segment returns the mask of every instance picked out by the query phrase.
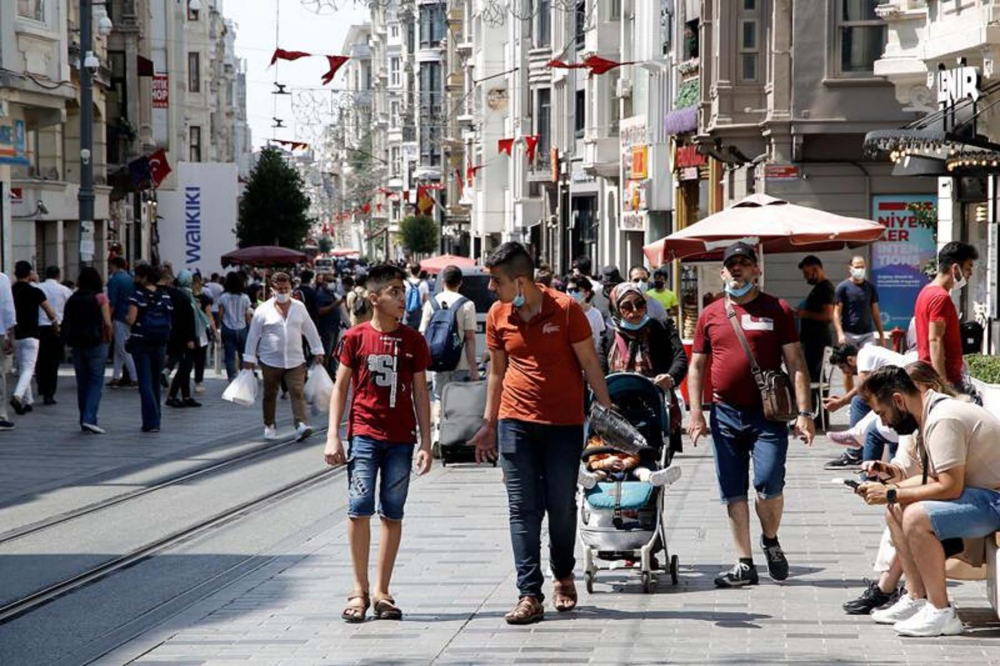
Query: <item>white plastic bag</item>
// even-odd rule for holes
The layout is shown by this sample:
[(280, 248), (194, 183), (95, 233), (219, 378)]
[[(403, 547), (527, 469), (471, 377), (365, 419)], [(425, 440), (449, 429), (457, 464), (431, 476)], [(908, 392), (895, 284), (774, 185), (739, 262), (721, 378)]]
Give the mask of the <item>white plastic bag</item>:
[(325, 368), (321, 366), (315, 365), (310, 369), (308, 378), (304, 387), (304, 391), (306, 399), (311, 405), (314, 411), (318, 413), (324, 413), (328, 412), (332, 393), (334, 387), (334, 383)]
[(255, 403), (258, 392), (258, 383), (252, 371), (247, 369), (243, 369), (225, 390), (222, 396), (223, 400), (228, 401), (241, 406), (251, 406)]

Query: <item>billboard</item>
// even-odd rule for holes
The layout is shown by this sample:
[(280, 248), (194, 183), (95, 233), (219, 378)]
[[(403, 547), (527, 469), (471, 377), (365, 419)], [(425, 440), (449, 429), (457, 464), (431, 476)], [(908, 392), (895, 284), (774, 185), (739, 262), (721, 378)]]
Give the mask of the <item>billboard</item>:
[(159, 190), (158, 197), (160, 260), (172, 262), (175, 272), (183, 269), (198, 270), (203, 274), (222, 271), (220, 256), (237, 248), (235, 232), (238, 210), (238, 166), (234, 163), (202, 163), (180, 162), (176, 165), (177, 190)]
[(918, 293), (929, 281), (922, 269), (937, 256), (935, 228), (921, 223), (921, 217), (936, 223), (936, 197), (932, 195), (885, 195), (873, 197), (873, 218), (886, 228), (882, 238), (871, 246), (870, 279), (878, 290), (880, 311), (886, 332), (897, 327), (907, 331)]

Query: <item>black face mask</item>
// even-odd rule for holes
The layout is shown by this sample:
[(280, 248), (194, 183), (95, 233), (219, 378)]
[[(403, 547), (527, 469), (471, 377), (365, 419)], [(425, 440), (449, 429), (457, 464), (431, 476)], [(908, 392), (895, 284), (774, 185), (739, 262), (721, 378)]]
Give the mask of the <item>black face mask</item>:
[(893, 415), (886, 425), (891, 428), (897, 433), (901, 435), (911, 435), (918, 430), (918, 424), (912, 413), (907, 412), (903, 412), (894, 406), (893, 409)]
[(656, 280), (655, 282), (654, 280), (654, 285), (655, 289), (660, 290), (664, 289), (665, 282), (661, 280)]

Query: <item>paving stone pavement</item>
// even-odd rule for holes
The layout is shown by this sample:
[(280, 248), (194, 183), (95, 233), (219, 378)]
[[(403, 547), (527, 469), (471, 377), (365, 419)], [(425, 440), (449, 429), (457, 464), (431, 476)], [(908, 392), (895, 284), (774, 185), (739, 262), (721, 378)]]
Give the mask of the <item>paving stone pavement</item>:
[[(664, 575), (653, 593), (643, 595), (637, 574), (623, 570), (600, 572), (594, 595), (582, 591), (578, 611), (559, 615), (549, 608), (544, 622), (528, 627), (507, 627), (502, 617), (516, 599), (504, 493), (499, 469), (460, 465), (440, 468), (412, 483), (402, 545), (392, 589), (406, 614), (403, 622), (372, 621), (348, 626), (338, 618), (351, 582), (345, 518), (341, 511), (326, 531), (282, 555), (271, 564), (211, 596), (119, 652), (110, 654), (105, 663), (122, 663), (126, 654), (141, 664), (518, 664), (537, 663), (596, 664), (935, 663), (1000, 664), (1000, 624), (989, 608), (983, 582), (953, 583), (950, 590), (968, 627), (964, 636), (942, 639), (906, 639), (864, 617), (846, 616), (839, 605), (861, 591), (862, 577), (869, 577), (882, 530), (879, 513), (829, 479), (837, 474), (822, 471), (822, 463), (840, 450), (821, 437), (813, 449), (793, 441), (790, 450), (785, 519), (780, 534), (791, 565), (791, 577), (782, 584), (763, 576), (760, 587), (716, 591), (711, 579), (733, 560), (723, 508), (718, 502), (711, 447), (690, 448), (675, 460), (685, 474), (668, 492), (666, 514), (670, 549), (681, 558), (680, 584), (674, 587)], [(330, 492), (345, 493), (342, 479)], [(756, 561), (767, 571), (757, 545)]]

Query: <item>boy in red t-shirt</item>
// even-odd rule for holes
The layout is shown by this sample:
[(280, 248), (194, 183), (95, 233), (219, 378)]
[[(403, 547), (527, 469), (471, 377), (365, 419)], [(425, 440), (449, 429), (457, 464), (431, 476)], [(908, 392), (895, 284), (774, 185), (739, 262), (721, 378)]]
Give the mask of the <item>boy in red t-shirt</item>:
[[(340, 363), (331, 402), (328, 438), (324, 453), (327, 465), (348, 464), (349, 518), (348, 536), (354, 573), (354, 589), (342, 614), (346, 622), (363, 622), (373, 601), (375, 619), (401, 619), (402, 614), (389, 592), (389, 584), (401, 536), (401, 526), (419, 423), (420, 445), (415, 457), (417, 473), (422, 475), (430, 471), (430, 405), (426, 377), (430, 354), (423, 336), (415, 330), (400, 323), (405, 313), (404, 271), (390, 265), (377, 265), (369, 271), (367, 281), (368, 294), (374, 313), (371, 320), (351, 328), (342, 338), (337, 353)], [(375, 489), (378, 480), (378, 509), (381, 519), (381, 534), (375, 590), (369, 597), (368, 565), (370, 542), (370, 518), (375, 512)], [(349, 457), (345, 452), (339, 431), (350, 387), (353, 391), (348, 427)]]

